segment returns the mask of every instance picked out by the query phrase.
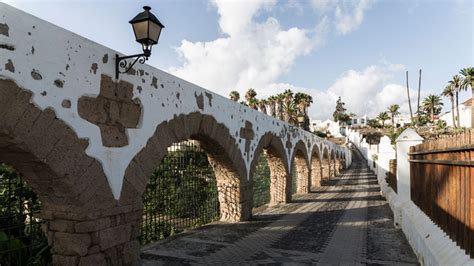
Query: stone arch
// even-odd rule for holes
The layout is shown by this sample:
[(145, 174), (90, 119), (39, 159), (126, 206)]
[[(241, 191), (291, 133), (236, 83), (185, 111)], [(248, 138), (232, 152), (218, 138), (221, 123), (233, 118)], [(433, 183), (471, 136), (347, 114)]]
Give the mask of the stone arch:
[(260, 154), (265, 150), (267, 156), (268, 164), (270, 171), (270, 201), (269, 205), (275, 205), (281, 203), (286, 203), (290, 201), (291, 197), (291, 177), (290, 170), (288, 166), (288, 160), (282, 140), (271, 132), (267, 132), (260, 139), (254, 154), (252, 164), (251, 162), (250, 175), (252, 180)]
[[(246, 166), (237, 142), (231, 134), (227, 127), (215, 120), (212, 116), (195, 112), (176, 116), (171, 120), (158, 125), (153, 135), (149, 139), (145, 147), (131, 161), (125, 172), (124, 183), (121, 196), (132, 201), (141, 201), (141, 197), (144, 192), (147, 183), (153, 171), (165, 156), (169, 147), (174, 143), (192, 139), (199, 141), (202, 149), (207, 153), (209, 162), (215, 173), (220, 207), (221, 221), (230, 222), (236, 222), (250, 219), (252, 207), (252, 184), (247, 179)], [(141, 224), (141, 218), (135, 222)]]
[(315, 188), (317, 188), (321, 186), (322, 174), (322, 157), (319, 145), (314, 145), (311, 153), (310, 162), (311, 167), (310, 176), (311, 176), (310, 181), (310, 189)]
[[(79, 138), (72, 128), (57, 117), (54, 110), (50, 108), (41, 110), (31, 102), (32, 93), (19, 87), (13, 80), (0, 80), (0, 133), (0, 161), (12, 166), (23, 175), (25, 180), (42, 202), (41, 217), (45, 222), (43, 229), (46, 233), (53, 257), (53, 265), (71, 265), (107, 262), (115, 264), (130, 264), (138, 260), (138, 249), (134, 249), (133, 233), (131, 228), (124, 219), (119, 219), (123, 214), (132, 211), (135, 205), (123, 206), (114, 199), (100, 162), (86, 154), (85, 150), (89, 144), (87, 140)], [(123, 232), (118, 239), (113, 236), (118, 232)]]
[(293, 152), (291, 159), (291, 164), (292, 166), (294, 161), (296, 169), (296, 193), (308, 193), (310, 190), (310, 167), (307, 149), (306, 146), (302, 140), (301, 140), (296, 143)]

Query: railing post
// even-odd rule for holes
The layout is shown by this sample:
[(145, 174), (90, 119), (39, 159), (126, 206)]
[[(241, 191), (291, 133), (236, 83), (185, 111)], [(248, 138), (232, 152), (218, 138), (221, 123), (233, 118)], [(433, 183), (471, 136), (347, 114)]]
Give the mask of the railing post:
[(385, 136), (380, 139), (379, 147), (378, 160), (377, 178), (378, 176), (379, 181), (384, 180), (386, 174), (389, 170), (389, 160), (391, 159), (395, 159), (395, 151), (391, 144), (391, 141), (389, 137)]
[(409, 128), (403, 131), (396, 141), (397, 157), (397, 188), (398, 196), (401, 202), (409, 201), (411, 199), (410, 190), (410, 170), (409, 155), (408, 155), (410, 147), (419, 144), (423, 142), (423, 138), (416, 133), (413, 129)]

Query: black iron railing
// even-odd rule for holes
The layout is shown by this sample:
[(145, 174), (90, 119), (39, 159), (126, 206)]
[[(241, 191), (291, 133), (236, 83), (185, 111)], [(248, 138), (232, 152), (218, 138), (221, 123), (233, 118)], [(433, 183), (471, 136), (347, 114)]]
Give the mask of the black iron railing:
[(16, 173), (12, 168), (4, 164), (0, 164), (0, 265), (46, 265), (51, 263), (51, 256), (46, 237), (41, 229), (42, 222), (38, 217), (41, 205), (36, 195), (24, 182), (21, 175)]
[(153, 174), (148, 183), (143, 196), (144, 207), (143, 220), (140, 239), (142, 244), (144, 244), (163, 239), (169, 236), (186, 229), (196, 227), (215, 221), (219, 219), (219, 206), (217, 190), (216, 179), (212, 168), (209, 164), (206, 153), (202, 150), (197, 142), (191, 140), (173, 144), (168, 150), (167, 154)]

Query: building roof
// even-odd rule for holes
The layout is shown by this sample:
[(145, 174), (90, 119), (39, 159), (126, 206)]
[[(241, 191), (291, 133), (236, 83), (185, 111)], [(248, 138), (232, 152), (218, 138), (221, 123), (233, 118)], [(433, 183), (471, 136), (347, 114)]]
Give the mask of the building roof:
[(472, 96), (471, 98), (462, 103), (462, 105), (468, 106), (472, 106)]

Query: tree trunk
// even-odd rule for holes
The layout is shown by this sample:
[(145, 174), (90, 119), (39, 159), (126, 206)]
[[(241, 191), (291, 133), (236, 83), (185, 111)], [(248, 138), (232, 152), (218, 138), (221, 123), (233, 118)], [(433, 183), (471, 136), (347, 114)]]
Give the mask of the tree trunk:
[(410, 97), (409, 88), (408, 75), (408, 71), (406, 71), (406, 80), (407, 90), (408, 100), (410, 112), (411, 122), (412, 123), (414, 122), (413, 117), (411, 102)]
[(421, 84), (421, 79), (422, 71), (420, 68), (419, 73), (419, 81), (418, 92), (417, 107), (417, 117), (419, 117), (420, 113), (419, 115), (420, 105), (420, 100)]
[(395, 127), (394, 122), (394, 115), (392, 112), (391, 119), (392, 127)]
[(431, 108), (431, 120), (433, 124), (434, 122), (434, 108)]
[(450, 97), (452, 106), (451, 110), (452, 112), (452, 119), (454, 128), (457, 128), (456, 124), (455, 113), (455, 108), (454, 97), (452, 96)]
[(455, 94), (456, 98), (456, 104), (457, 120), (458, 126), (461, 127), (460, 121), (459, 108), (458, 92), (457, 90)]

